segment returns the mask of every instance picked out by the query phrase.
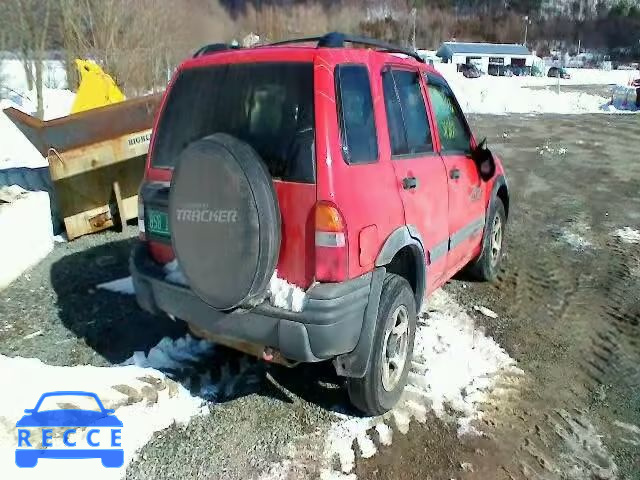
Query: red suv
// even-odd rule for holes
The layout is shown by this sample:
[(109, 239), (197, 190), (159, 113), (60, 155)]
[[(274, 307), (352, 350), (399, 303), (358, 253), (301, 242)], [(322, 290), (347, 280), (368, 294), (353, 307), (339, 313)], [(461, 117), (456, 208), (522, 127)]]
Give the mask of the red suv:
[(131, 269), (139, 305), (150, 312), (163, 312), (187, 322), (196, 335), (287, 365), (332, 360), (339, 375), (346, 377), (351, 402), (368, 414), (379, 414), (393, 408), (406, 384), (418, 314), (426, 297), (464, 267), (482, 279), (495, 280), (500, 264), (510, 197), (501, 164), (483, 144), (478, 144), (447, 82), (413, 51), (369, 39), (332, 33), (322, 37), (244, 49), (214, 45), (205, 47), (179, 67), (168, 88), (156, 121), (140, 197), (140, 241), (131, 255)]

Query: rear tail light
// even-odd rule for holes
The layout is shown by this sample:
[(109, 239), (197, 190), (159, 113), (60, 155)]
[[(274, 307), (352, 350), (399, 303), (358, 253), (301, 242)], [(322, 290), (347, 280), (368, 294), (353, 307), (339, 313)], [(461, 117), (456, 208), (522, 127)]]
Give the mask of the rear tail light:
[(146, 238), (145, 222), (144, 215), (144, 204), (141, 193), (138, 196), (138, 218), (139, 238), (144, 241)]
[(330, 202), (321, 201), (316, 204), (315, 211), (315, 235), (316, 277), (317, 281), (332, 282), (345, 281), (348, 277), (348, 244), (346, 224), (341, 214), (335, 205)]

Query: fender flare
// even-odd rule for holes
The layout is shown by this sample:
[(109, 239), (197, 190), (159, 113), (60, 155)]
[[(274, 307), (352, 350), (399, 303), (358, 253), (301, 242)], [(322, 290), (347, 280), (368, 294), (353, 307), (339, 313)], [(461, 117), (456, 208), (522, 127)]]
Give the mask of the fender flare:
[(364, 316), (360, 337), (355, 349), (349, 353), (340, 355), (333, 360), (338, 375), (347, 377), (362, 378), (366, 373), (369, 367), (373, 341), (377, 320), (382, 287), (386, 273), (385, 266), (389, 264), (397, 252), (401, 249), (408, 246), (412, 248), (416, 254), (417, 262), (423, 262), (416, 266), (417, 278), (416, 301), (418, 313), (422, 305), (426, 286), (426, 265), (423, 242), (419, 233), (413, 225), (408, 225), (397, 228), (386, 240), (376, 259), (372, 277), (369, 299)]
[(388, 265), (402, 248), (409, 247), (414, 251), (416, 262), (415, 266), (416, 272), (416, 290), (415, 294), (417, 312), (421, 309), (426, 289), (426, 280), (427, 276), (426, 267), (426, 258), (423, 240), (417, 228), (413, 225), (407, 225), (398, 228), (391, 233), (383, 245), (375, 261), (375, 266), (380, 267)]

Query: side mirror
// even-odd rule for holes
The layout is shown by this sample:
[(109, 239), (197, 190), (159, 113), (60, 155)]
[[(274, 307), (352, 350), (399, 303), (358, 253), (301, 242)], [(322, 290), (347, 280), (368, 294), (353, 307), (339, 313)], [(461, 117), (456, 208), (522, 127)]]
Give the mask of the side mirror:
[(472, 157), (478, 169), (481, 179), (485, 181), (489, 180), (494, 176), (496, 169), (495, 160), (491, 151), (486, 146), (487, 141), (486, 137), (472, 150)]

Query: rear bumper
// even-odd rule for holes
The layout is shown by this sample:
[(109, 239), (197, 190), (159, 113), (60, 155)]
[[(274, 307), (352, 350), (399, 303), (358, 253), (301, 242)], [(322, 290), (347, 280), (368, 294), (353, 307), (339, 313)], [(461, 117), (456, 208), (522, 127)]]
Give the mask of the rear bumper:
[(250, 309), (237, 309), (231, 312), (218, 311), (196, 296), (189, 288), (168, 282), (164, 279), (165, 275), (161, 268), (150, 259), (143, 244), (139, 243), (134, 247), (130, 260), (130, 267), (138, 303), (143, 309), (152, 313), (165, 312), (194, 325), (212, 335), (235, 341), (240, 341), (277, 349), (287, 359), (305, 362), (316, 362), (354, 351), (358, 343), (370, 295), (373, 275), (369, 273), (355, 279), (340, 283), (315, 285), (307, 291), (307, 300), (302, 312), (294, 312), (274, 307), (267, 302)]

